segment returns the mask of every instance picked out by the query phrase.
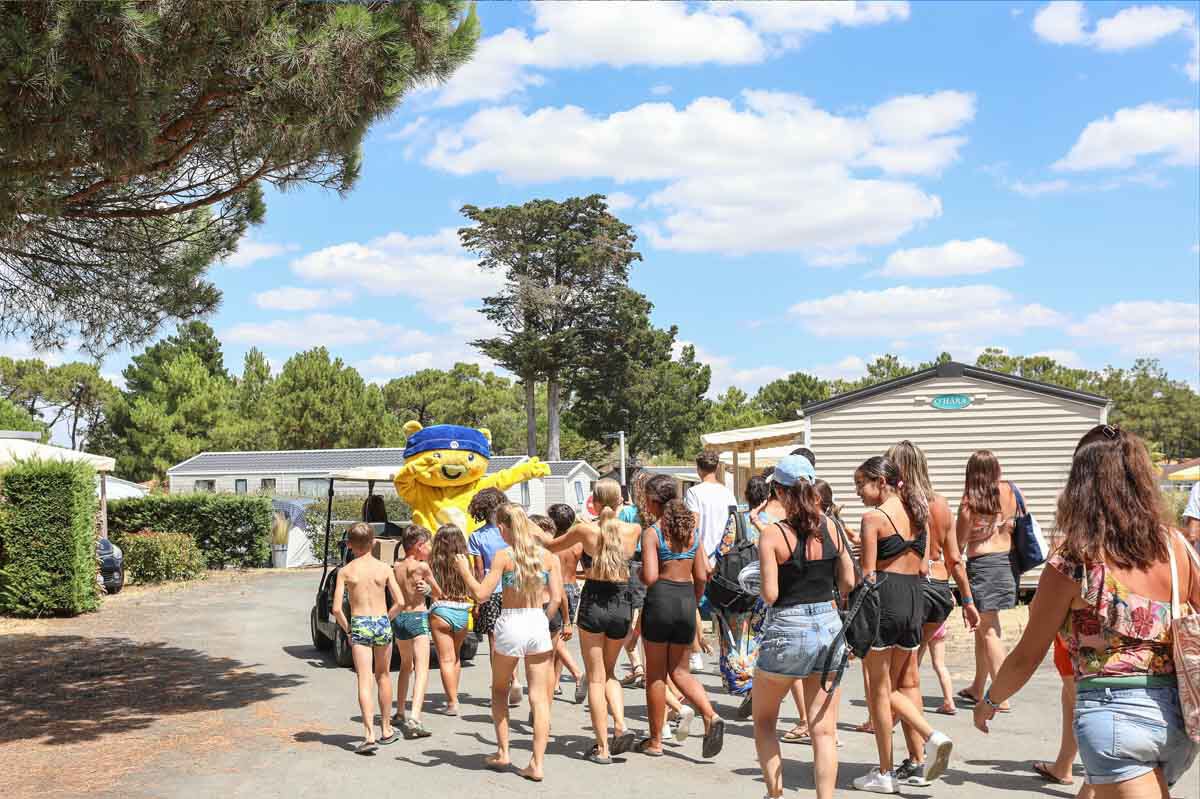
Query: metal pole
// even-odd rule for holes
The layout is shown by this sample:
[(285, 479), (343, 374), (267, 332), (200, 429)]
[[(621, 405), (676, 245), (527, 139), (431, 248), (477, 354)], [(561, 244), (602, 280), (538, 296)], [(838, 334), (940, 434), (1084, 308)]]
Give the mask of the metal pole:
[(626, 460), (625, 437), (625, 431), (618, 431), (620, 458), (620, 481), (622, 486), (626, 486)]
[(328, 490), (327, 509), (327, 516), (325, 530), (323, 557), (323, 567), (321, 585), (323, 588), (327, 572), (329, 546), (329, 541), (331, 529), (332, 511), (332, 503), (334, 495), (334, 479), (330, 477)]

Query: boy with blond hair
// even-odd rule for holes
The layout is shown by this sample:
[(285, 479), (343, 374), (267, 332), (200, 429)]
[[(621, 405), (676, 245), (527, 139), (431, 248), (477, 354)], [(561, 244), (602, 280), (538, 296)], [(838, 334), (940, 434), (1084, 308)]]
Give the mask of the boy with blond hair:
[[(389, 674), (392, 638), (392, 621), (400, 611), (400, 590), (392, 570), (373, 555), (374, 531), (367, 523), (358, 523), (350, 527), (346, 541), (355, 558), (338, 570), (333, 598), (334, 616), (341, 629), (347, 634), (352, 646), (352, 655), (358, 682), (358, 697), (365, 732), (364, 741), (355, 748), (357, 754), (370, 754), (377, 750), (379, 744), (389, 744), (397, 740), (389, 716), (392, 702)], [(374, 710), (371, 699), (371, 681), (376, 683), (381, 719), (381, 736), (377, 741), (374, 735)], [(349, 595), (351, 617), (347, 619), (343, 609), (343, 597), (347, 591)], [(395, 601), (390, 608), (387, 603), (388, 591)]]
[[(413, 524), (405, 532), (403, 538), (405, 558), (394, 565), (394, 575), (401, 591), (401, 607), (392, 624), (395, 639), (401, 662), (397, 685), (397, 713), (394, 719), (406, 739), (426, 738), (432, 734), (420, 722), (428, 678), (430, 654), (430, 628), (425, 600), (428, 594), (438, 599), (442, 594), (428, 563), (431, 550), (432, 533), (426, 528)], [(415, 674), (415, 678), (410, 719), (405, 713), (409, 681)]]

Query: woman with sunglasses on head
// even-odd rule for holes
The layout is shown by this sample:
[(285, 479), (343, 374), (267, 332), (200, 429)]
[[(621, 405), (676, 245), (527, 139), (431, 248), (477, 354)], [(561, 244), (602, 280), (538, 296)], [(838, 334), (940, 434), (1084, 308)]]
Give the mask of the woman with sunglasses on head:
[(924, 780), (934, 781), (945, 772), (953, 744), (945, 734), (934, 730), (901, 687), (911, 678), (909, 672), (917, 669), (916, 654), (920, 645), (925, 614), (924, 590), (930, 509), (927, 497), (917, 485), (907, 483), (895, 463), (886, 457), (876, 456), (863, 463), (855, 472), (856, 491), (869, 510), (862, 516), (861, 527), (863, 578), (878, 583), (880, 611), (878, 633), (864, 662), (869, 676), (868, 702), (874, 727), (880, 767), (853, 781), (857, 789), (879, 793), (899, 793), (899, 783), (893, 768), (893, 718), (897, 716), (912, 728), (926, 754)]
[(707, 560), (699, 552), (699, 535), (695, 516), (679, 498), (675, 479), (667, 475), (655, 475), (645, 486), (645, 501), (648, 514), (658, 520), (642, 532), (643, 577), (647, 590), (643, 615), (643, 636), (646, 652), (646, 687), (650, 735), (636, 744), (636, 751), (655, 757), (662, 756), (662, 740), (667, 708), (666, 699), (668, 674), (692, 707), (701, 713), (705, 727), (702, 756), (709, 759), (720, 752), (723, 746), (724, 722), (715, 712), (703, 687), (690, 672), (688, 661), (695, 635), (695, 620), (699, 597), (703, 594), (707, 579)]
[(779, 741), (775, 735), (781, 701), (799, 682), (802, 686), (814, 755), (814, 782), (818, 799), (832, 798), (838, 770), (836, 729), (839, 689), (826, 693), (824, 665), (838, 663), (844, 643), (835, 644), (842, 626), (834, 598), (848, 594), (855, 582), (850, 552), (834, 521), (824, 514), (811, 463), (799, 455), (782, 458), (771, 476), (785, 509), (786, 518), (765, 528), (760, 539), (761, 598), (770, 607), (763, 628), (753, 687), (753, 714), (756, 749), (769, 799), (783, 796), (783, 788)]
[[(972, 684), (956, 695), (970, 705), (978, 701), (989, 677), (993, 678), (1006, 656), (999, 613), (1017, 605), (1017, 581), (1012, 564), (1012, 537), (1018, 506), (1016, 491), (1012, 483), (1002, 480), (1000, 463), (992, 452), (980, 449), (969, 458), (966, 470), (965, 487), (956, 522), (956, 536), (960, 548), (966, 555), (968, 580), (980, 619), (975, 631), (975, 675)], [(1007, 704), (1000, 709), (1008, 712)]]
[[(886, 456), (896, 464), (905, 483), (918, 489), (928, 498), (929, 512), (928, 535), (928, 579), (923, 585), (926, 610), (922, 627), (921, 649), (918, 654), (918, 668), (906, 672), (900, 688), (918, 709), (923, 705), (919, 676), (920, 655), (925, 648), (936, 649), (936, 655), (931, 655), (944, 696), (938, 712), (951, 716), (955, 711), (949, 673), (943, 661), (944, 645), (938, 635), (945, 636), (943, 627), (957, 604), (949, 583), (952, 576), (962, 598), (964, 624), (973, 631), (979, 620), (954, 531), (953, 518), (948, 501), (934, 491), (929, 477), (926, 457), (922, 450), (910, 441), (904, 440), (888, 449)], [(897, 780), (903, 785), (920, 787), (928, 784), (924, 777), (923, 743), (910, 726), (905, 723), (904, 730), (909, 756), (897, 769)]]
[(1076, 688), (1074, 727), (1079, 752), (1096, 799), (1168, 799), (1170, 788), (1193, 764), (1199, 746), (1188, 737), (1181, 710), (1171, 627), (1173, 595), (1193, 608), (1200, 607), (1200, 563), (1178, 531), (1170, 529), (1154, 466), (1144, 443), (1136, 436), (1102, 424), (1084, 435), (1077, 447), (1066, 487), (1058, 499), (1056, 522), (1063, 541), (1043, 570), (1022, 637), (975, 708), (975, 725), (986, 734), (999, 706), (1021, 689), (1039, 666), (1057, 633), (1063, 637), (1073, 666)]

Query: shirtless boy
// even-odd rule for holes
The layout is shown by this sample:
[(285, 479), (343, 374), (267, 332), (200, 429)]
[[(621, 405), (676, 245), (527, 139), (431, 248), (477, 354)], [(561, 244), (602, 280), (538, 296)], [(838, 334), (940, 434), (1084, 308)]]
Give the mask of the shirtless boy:
[[(403, 542), (406, 558), (394, 564), (394, 576), (400, 587), (401, 610), (392, 623), (397, 648), (401, 658), (396, 694), (397, 714), (394, 719), (406, 739), (426, 738), (432, 734), (421, 723), (421, 713), (428, 679), (430, 652), (430, 630), (425, 598), (428, 593), (439, 599), (441, 593), (428, 562), (431, 550), (431, 532), (418, 525), (412, 525), (405, 532)], [(416, 671), (410, 718), (406, 717), (405, 710), (409, 680)]]
[[(392, 638), (391, 620), (401, 611), (398, 600), (389, 608), (387, 604), (387, 591), (396, 601), (402, 595), (392, 570), (373, 555), (374, 532), (368, 524), (358, 522), (348, 530), (348, 546), (356, 557), (337, 571), (333, 602), (335, 620), (352, 643), (352, 655), (358, 682), (358, 697), (365, 732), (364, 741), (354, 749), (358, 754), (370, 754), (377, 750), (379, 744), (391, 744), (397, 739), (389, 717), (392, 701), (389, 674)], [(382, 735), (377, 741), (374, 734), (374, 710), (371, 700), (371, 681), (377, 685)], [(343, 597), (348, 590), (351, 616), (348, 620), (343, 609)]]

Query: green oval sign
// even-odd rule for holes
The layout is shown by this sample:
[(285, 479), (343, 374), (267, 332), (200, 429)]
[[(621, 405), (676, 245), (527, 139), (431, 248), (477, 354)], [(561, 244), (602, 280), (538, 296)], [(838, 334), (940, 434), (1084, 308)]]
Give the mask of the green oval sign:
[(952, 410), (963, 409), (971, 405), (973, 400), (969, 395), (963, 394), (944, 394), (935, 396), (932, 400), (931, 404), (934, 408), (942, 410)]

